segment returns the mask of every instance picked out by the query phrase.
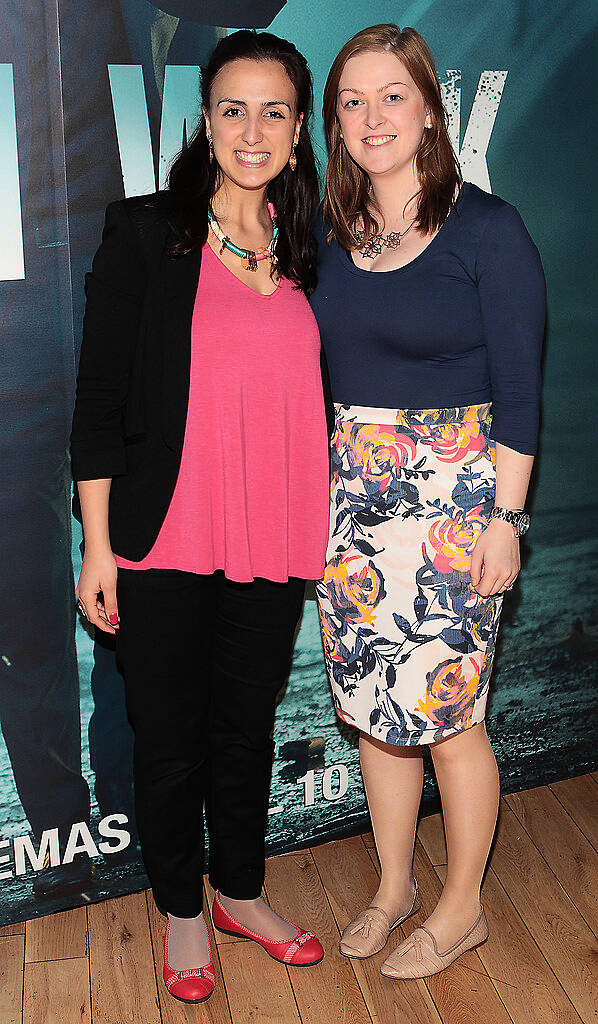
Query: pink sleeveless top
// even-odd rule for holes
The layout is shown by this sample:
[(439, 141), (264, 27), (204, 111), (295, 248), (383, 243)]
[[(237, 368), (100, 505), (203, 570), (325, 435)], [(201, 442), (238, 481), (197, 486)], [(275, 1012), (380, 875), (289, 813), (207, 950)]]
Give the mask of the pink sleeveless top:
[(207, 245), (203, 247), (201, 270), (192, 321), (190, 391), (185, 435), (179, 474), (168, 512), (152, 549), (145, 558), (135, 563), (116, 555), (117, 566), (129, 569), (169, 568), (208, 574), (220, 569), (233, 581), (245, 582), (260, 577), (283, 583), (290, 577), (317, 579), (323, 575), (328, 529), (329, 478), (327, 430), (320, 367), (320, 337), (307, 298), (284, 278), (270, 297), (257, 294), (234, 276)]

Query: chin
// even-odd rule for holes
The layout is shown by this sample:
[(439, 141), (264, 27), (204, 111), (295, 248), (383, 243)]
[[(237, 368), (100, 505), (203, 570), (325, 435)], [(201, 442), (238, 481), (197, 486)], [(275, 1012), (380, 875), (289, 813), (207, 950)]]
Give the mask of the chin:
[(375, 160), (366, 162), (361, 161), (357, 161), (362, 171), (370, 177), (375, 177), (387, 174), (393, 171), (396, 167), (395, 162), (386, 161), (384, 162)]

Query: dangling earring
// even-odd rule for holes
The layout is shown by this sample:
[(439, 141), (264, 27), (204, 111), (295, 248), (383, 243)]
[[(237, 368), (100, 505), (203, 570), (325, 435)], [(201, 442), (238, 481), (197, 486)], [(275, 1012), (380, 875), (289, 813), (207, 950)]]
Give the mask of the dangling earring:
[(207, 139), (209, 147), (209, 160), (210, 164), (213, 162), (214, 156), (213, 142), (211, 133), (207, 134)]
[(297, 165), (297, 158), (295, 154), (296, 145), (294, 141), (288, 163), (293, 173), (296, 169)]

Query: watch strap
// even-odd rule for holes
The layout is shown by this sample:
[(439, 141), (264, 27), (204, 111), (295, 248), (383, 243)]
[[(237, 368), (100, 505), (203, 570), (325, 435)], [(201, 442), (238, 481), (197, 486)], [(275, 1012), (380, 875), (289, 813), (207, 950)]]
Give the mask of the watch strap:
[(521, 536), (521, 530), (522, 520), (528, 518), (523, 509), (507, 509), (500, 506), (495, 506), (490, 515), (490, 521), (496, 518), (498, 518), (508, 523), (512, 526), (517, 536)]

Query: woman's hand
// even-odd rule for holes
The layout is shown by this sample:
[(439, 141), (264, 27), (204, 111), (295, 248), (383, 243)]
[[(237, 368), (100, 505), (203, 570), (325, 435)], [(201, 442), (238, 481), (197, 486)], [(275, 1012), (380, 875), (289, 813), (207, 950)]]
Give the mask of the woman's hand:
[[(108, 547), (95, 550), (86, 548), (76, 593), (80, 609), (91, 624), (108, 633), (115, 634), (118, 629), (119, 620), (116, 595), (117, 565), (111, 549)], [(99, 600), (101, 593), (103, 600)]]
[(487, 597), (502, 593), (512, 585), (520, 570), (520, 556), (519, 541), (511, 525), (500, 519), (493, 519), (478, 537), (472, 553), (471, 568), (471, 584), (480, 596)]

